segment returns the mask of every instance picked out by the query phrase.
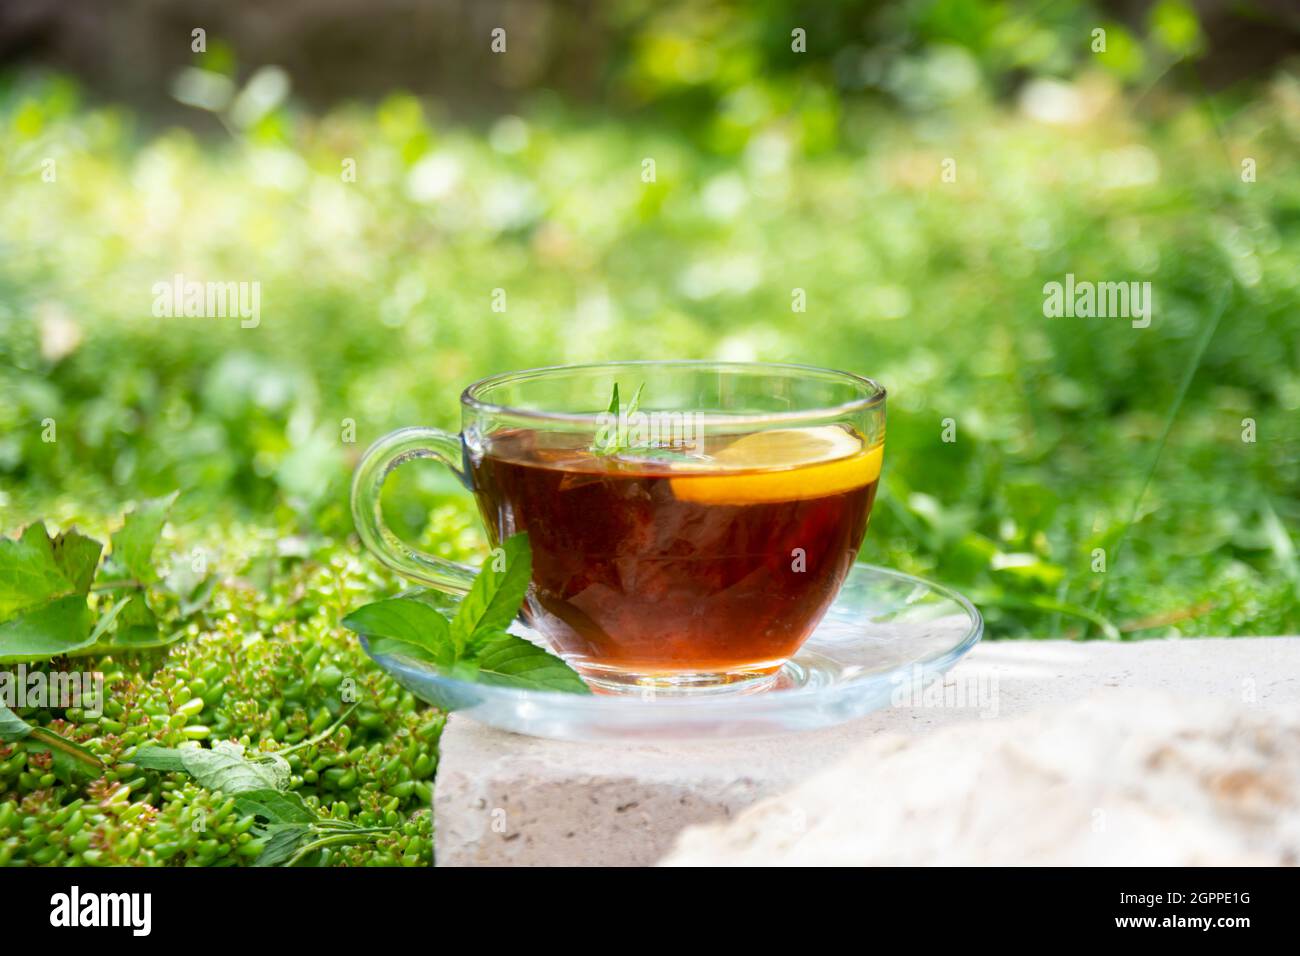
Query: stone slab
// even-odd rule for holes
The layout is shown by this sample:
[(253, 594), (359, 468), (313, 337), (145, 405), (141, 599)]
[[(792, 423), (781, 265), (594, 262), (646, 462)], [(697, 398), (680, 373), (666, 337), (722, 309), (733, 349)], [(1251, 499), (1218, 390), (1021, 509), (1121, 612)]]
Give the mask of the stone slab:
[(444, 732), (434, 797), (436, 865), (649, 865), (666, 854), (683, 827), (729, 819), (761, 798), (784, 792), (845, 756), (858, 742), (880, 733), (918, 734), (963, 721), (995, 720), (1081, 699), (1099, 687), (1122, 687), (1159, 690), (1264, 708), (1300, 701), (1300, 637), (1216, 638), (1115, 643), (1048, 640), (983, 643), (946, 676), (943, 693), (901, 703), (839, 727), (769, 738), (704, 743), (598, 744), (543, 740), (490, 729), (453, 714)]
[(1083, 700), (995, 720), (961, 722), (920, 734), (878, 734), (860, 743), (842, 760), (787, 791), (745, 808), (735, 819), (686, 828), (660, 866), (1016, 866), (1189, 867), (1294, 866), (1300, 859), (1300, 704), (1252, 707), (1219, 699), (1147, 689), (1099, 688)]

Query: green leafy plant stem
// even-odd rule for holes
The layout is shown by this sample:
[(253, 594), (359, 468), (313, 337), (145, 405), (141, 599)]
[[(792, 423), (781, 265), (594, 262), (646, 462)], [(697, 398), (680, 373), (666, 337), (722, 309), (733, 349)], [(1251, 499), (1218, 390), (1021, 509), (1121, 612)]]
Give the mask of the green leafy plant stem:
[(277, 756), (282, 756), (321, 742), (329, 738), (358, 707), (359, 703), (354, 703), (347, 708), (324, 730), (318, 734), (285, 748), (272, 752)]
[(4, 704), (0, 702), (0, 740), (15, 743), (31, 742), (53, 751), (57, 751), (98, 772), (103, 771), (103, 763), (98, 757), (85, 748), (43, 727), (29, 725), (15, 714)]
[(356, 844), (372, 841), (378, 833), (371, 831), (349, 830), (331, 835), (308, 843), (299, 848), (284, 865), (288, 867), (295, 867), (303, 860), (315, 852), (331, 846)]
[(26, 740), (36, 741), (49, 748), (61, 751), (70, 757), (97, 771), (101, 771), (103, 767), (102, 762), (92, 754), (62, 737), (44, 728), (38, 727), (33, 727)]

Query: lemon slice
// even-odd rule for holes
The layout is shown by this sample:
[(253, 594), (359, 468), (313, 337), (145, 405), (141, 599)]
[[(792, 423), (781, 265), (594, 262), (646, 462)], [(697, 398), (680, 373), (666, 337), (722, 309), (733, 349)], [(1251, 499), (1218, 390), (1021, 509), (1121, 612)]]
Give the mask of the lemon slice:
[(804, 429), (776, 429), (744, 435), (712, 456), (711, 473), (670, 478), (671, 491), (678, 500), (714, 504), (742, 504), (791, 501), (822, 497), (861, 487), (879, 478), (883, 454), (883, 445), (864, 448), (861, 438), (838, 426), (823, 426)]

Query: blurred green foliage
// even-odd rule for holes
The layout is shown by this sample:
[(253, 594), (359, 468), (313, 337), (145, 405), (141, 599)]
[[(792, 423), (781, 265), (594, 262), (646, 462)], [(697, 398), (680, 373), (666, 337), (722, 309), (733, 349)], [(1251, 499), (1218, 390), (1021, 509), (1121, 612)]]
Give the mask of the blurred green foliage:
[[(652, 105), (655, 114), (693, 115), (707, 124), (715, 146), (737, 142), (735, 125), (745, 126), (762, 111), (783, 112), (798, 104), (816, 114), (815, 106), (837, 113), (841, 97), (860, 94), (881, 103), (919, 112), (941, 109), (976, 93), (998, 96), (1014, 91), (1028, 76), (1068, 78), (1093, 69), (1131, 88), (1142, 89), (1164, 75), (1175, 62), (1195, 60), (1207, 51), (1197, 13), (1186, 0), (1160, 0), (1122, 21), (1109, 11), (1110, 5), (1074, 0), (1056, 2), (964, 0), (839, 0), (811, 5), (793, 0), (726, 0), (719, 2), (625, 0), (606, 9), (627, 46), (615, 60), (613, 84), (631, 103)], [(800, 55), (790, 55), (797, 40)]]
[[(628, 45), (619, 61), (620, 107), (600, 114), (540, 94), (516, 114), (456, 125), (407, 94), (310, 115), (296, 108), (283, 73), (267, 68), (237, 82), (236, 57), (218, 44), (177, 82), (178, 95), (220, 120), (221, 139), (149, 124), (121, 107), (88, 103), (68, 79), (12, 77), (0, 88), (0, 472), (6, 532), (35, 517), (100, 524), (130, 500), (182, 488), (177, 514), (188, 541), (230, 540), (250, 525), (352, 547), (345, 495), (351, 466), (366, 443), (402, 423), (456, 424), (458, 391), (479, 376), (514, 368), (612, 358), (727, 358), (794, 361), (856, 370), (890, 387), (886, 478), (863, 558), (943, 580), (973, 594), (996, 636), (1238, 634), (1300, 631), (1300, 569), (1292, 533), (1300, 516), (1300, 158), (1300, 82), (1285, 71), (1242, 94), (1205, 97), (1158, 83), (1166, 69), (1205, 46), (1195, 16), (1175, 0), (1155, 4), (1143, 34), (1098, 18), (1088, 5), (883, 4), (864, 22), (861, 4), (824, 4), (800, 18), (775, 0), (758, 17), (744, 4), (623, 5)], [(432, 468), (399, 472), (388, 503), (395, 526), (438, 547), (464, 550), (472, 506), (466, 494)], [(1045, 319), (1042, 286), (1069, 273), (1091, 281), (1151, 281), (1156, 319), (1144, 330), (1122, 319)], [(261, 283), (261, 325), (242, 329), (238, 319), (154, 317), (154, 284), (180, 273), (190, 280)], [(1129, 528), (1185, 371), (1220, 300), (1225, 308)], [(791, 54), (789, 33), (762, 26), (806, 21), (810, 59)], [(456, 515), (454, 542), (428, 532), (433, 508)], [(1098, 23), (1107, 29), (1107, 53), (1091, 54), (1086, 37)], [(806, 290), (807, 312), (791, 312), (792, 289)], [(1093, 569), (1097, 547), (1113, 559), (1103, 574)], [(507, 311), (491, 310), (494, 289), (506, 290)]]

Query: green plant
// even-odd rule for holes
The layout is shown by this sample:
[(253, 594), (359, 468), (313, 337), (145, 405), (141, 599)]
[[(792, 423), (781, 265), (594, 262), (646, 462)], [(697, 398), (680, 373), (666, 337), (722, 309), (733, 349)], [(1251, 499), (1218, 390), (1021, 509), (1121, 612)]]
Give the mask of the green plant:
[(510, 536), (485, 561), (470, 590), (449, 620), (440, 610), (414, 597), (397, 597), (361, 606), (344, 618), (343, 624), (367, 638), (374, 653), (401, 654), (433, 663), (452, 677), (489, 684), (575, 693), (591, 693), (578, 675), (561, 658), (507, 631), (522, 607), (531, 576), (531, 551), (526, 533)]
[[(299, 544), (248, 533), (225, 542), (241, 558), (212, 570), (217, 577), (207, 613), (187, 619), (174, 643), (76, 659), (58, 657), (29, 669), (92, 668), (104, 675), (102, 714), (81, 706), (27, 709), (18, 718), (31, 732), (16, 740), (8, 715), (0, 723), (0, 863), (68, 865), (221, 865), (265, 863), (273, 821), (223, 789), (211, 789), (183, 769), (145, 767), (132, 762), (139, 750), (212, 752), (208, 745), (237, 748), (252, 762), (281, 758), (288, 767), (285, 794), (296, 794), (318, 820), (294, 846), (294, 856), (312, 843), (330, 838), (297, 859), (319, 865), (428, 865), (432, 854), (431, 785), (444, 715), (418, 703), (371, 664), (349, 633), (338, 626), (346, 595), (379, 588), (383, 583), (330, 541)], [(96, 763), (63, 759), (52, 737), (70, 744)]]

